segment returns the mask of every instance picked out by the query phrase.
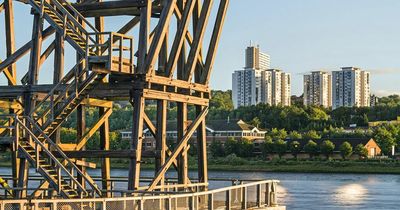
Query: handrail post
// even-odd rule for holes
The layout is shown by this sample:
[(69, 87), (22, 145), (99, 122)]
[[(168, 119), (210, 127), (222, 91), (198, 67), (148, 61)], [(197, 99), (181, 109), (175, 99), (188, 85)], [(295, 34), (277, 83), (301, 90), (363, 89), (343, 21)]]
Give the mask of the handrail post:
[(57, 166), (57, 174), (58, 178), (57, 176), (58, 180), (57, 178), (58, 184), (56, 185), (58, 185), (57, 189), (58, 187), (58, 193), (62, 192), (61, 191), (61, 167), (59, 166)]
[(228, 189), (226, 192), (226, 198), (225, 202), (226, 210), (230, 210), (232, 206), (231, 205), (231, 193), (232, 195), (231, 189)]
[(213, 193), (210, 193), (208, 196), (208, 210), (214, 210), (214, 200)]
[(39, 150), (37, 142), (35, 142), (35, 156), (36, 166), (36, 170), (38, 170), (40, 166), (39, 157)]
[(257, 207), (261, 208), (260, 207), (262, 206), (262, 201), (261, 197), (262, 191), (262, 186), (261, 184), (257, 184), (256, 189), (257, 187), (256, 192), (256, 201)]
[(270, 206), (270, 185), (271, 187), (270, 183), (266, 183), (265, 186), (266, 187), (265, 192), (265, 203), (267, 207)]
[(276, 182), (272, 182), (271, 187), (270, 198), (271, 196), (270, 201), (272, 207), (273, 207), (277, 206), (276, 193)]
[(242, 198), (241, 201), (242, 205), (242, 209), (247, 209), (247, 187), (242, 187), (242, 196), (241, 194)]

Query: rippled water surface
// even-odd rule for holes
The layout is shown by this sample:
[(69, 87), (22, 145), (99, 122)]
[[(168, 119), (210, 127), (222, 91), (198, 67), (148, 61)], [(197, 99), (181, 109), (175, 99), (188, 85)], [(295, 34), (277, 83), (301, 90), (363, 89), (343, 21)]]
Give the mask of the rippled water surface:
[[(400, 175), (381, 175), (339, 174), (317, 174), (295, 173), (246, 172), (210, 171), (209, 176), (213, 178), (246, 179), (279, 179), (281, 182), (278, 188), (279, 193), (278, 198), (279, 203), (285, 205), (290, 209), (320, 210), (321, 209), (327, 210), (332, 209), (369, 209), (373, 210), (382, 209), (400, 209)], [(112, 170), (112, 176), (127, 176), (127, 170), (120, 169)], [(216, 188), (226, 186), (230, 184), (229, 182), (211, 182), (211, 187)], [(10, 168), (0, 168), (0, 174), (10, 173)], [(153, 171), (143, 171), (142, 176), (153, 176)], [(118, 184), (118, 187), (125, 188), (124, 184)], [(93, 173), (99, 174), (99, 171), (90, 171)], [(190, 173), (195, 176), (194, 172)]]

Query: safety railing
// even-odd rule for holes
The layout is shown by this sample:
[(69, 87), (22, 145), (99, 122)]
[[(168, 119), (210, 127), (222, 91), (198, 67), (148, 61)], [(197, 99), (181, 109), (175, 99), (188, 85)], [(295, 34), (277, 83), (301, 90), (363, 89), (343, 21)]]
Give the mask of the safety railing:
[(67, 99), (70, 97), (70, 92), (74, 95), (78, 95), (79, 91), (79, 80), (85, 77), (86, 72), (84, 71), (79, 72), (79, 67), (83, 64), (84, 60), (82, 58), (63, 78), (58, 84), (54, 86), (52, 90), (41, 100), (29, 114), (35, 121), (41, 125), (44, 125), (46, 121), (50, 119), (53, 120), (55, 115), (55, 109), (58, 104), (64, 105), (68, 103)]
[[(134, 64), (133, 57), (134, 59), (133, 48), (133, 37), (122, 34), (111, 32), (99, 32), (95, 33), (88, 33), (88, 36), (91, 37), (90, 40), (105, 40), (102, 44), (99, 41), (90, 43), (89, 41), (86, 43), (88, 47), (86, 55), (89, 55), (88, 61), (90, 64), (97, 63), (106, 63), (105, 68), (113, 72), (125, 73), (132, 74), (134, 73)], [(89, 51), (96, 52), (96, 56), (90, 57)]]
[(143, 194), (137, 194), (131, 197), (105, 198), (83, 199), (54, 199), (32, 200), (6, 200), (0, 201), (0, 209), (30, 209), (34, 210), (45, 209), (89, 209), (110, 210), (119, 209), (117, 210), (134, 209), (165, 209), (169, 210), (186, 209), (253, 209), (278, 206), (276, 197), (277, 191), (277, 184), (280, 182), (276, 180), (266, 180), (242, 184), (208, 191), (191, 193), (159, 194), (159, 192)]

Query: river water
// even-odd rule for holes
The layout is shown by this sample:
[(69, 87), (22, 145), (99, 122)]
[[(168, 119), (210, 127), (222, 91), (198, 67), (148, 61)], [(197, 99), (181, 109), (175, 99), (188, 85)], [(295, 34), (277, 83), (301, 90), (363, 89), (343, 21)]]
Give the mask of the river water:
[[(379, 210), (400, 209), (400, 175), (347, 174), (318, 174), (296, 173), (248, 172), (209, 171), (210, 178), (245, 179), (277, 179), (281, 181), (278, 188), (278, 200), (279, 204), (286, 205), (287, 209), (318, 210), (322, 209), (326, 210), (333, 209), (363, 209)], [(127, 176), (127, 170), (120, 169), (116, 169), (112, 171), (112, 176)], [(216, 188), (230, 185), (226, 182), (210, 182), (211, 188)], [(10, 168), (0, 168), (0, 174), (9, 174)], [(143, 171), (142, 176), (153, 176), (153, 171)], [(91, 173), (99, 174), (99, 171), (91, 171)], [(194, 172), (190, 173), (195, 176)], [(126, 186), (118, 186), (124, 188)]]

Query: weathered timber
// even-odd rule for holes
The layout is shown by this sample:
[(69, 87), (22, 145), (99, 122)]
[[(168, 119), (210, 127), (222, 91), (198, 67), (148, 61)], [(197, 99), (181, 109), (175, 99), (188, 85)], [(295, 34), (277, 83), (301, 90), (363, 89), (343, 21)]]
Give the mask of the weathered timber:
[[(208, 184), (206, 135), (205, 123), (210, 97), (209, 79), (229, 0), (131, 0), (108, 1), (96, 0), (79, 0), (72, 5), (65, 0), (31, 1), (20, 0), (30, 7), (33, 20), (32, 39), (20, 48), (16, 50), (12, 0), (6, 0), (0, 6), (0, 12), (5, 10), (6, 44), (6, 58), (0, 64), (0, 72), (4, 73), (8, 81), (8, 86), (0, 86), (0, 106), (19, 116), (9, 122), (16, 131), (8, 132), (7, 128), (3, 128), (1, 134), (11, 134), (3, 138), (5, 147), (11, 148), (13, 156), (13, 179), (16, 187), (24, 188), (29, 186), (29, 166), (34, 167), (43, 177), (40, 188), (57, 189), (48, 194), (49, 198), (53, 196), (68, 198), (113, 196), (110, 178), (110, 158), (130, 159), (129, 168), (128, 190), (164, 191), (173, 188), (179, 190), (186, 191), (195, 186), (206, 191)], [(110, 141), (110, 126), (109, 119), (112, 113), (113, 101), (129, 101), (133, 107), (130, 146), (126, 151), (111, 150)], [(166, 143), (168, 106), (172, 103), (178, 106), (177, 120), (178, 144), (172, 151)], [(196, 139), (198, 159), (198, 183), (192, 183), (188, 176), (188, 152), (192, 149), (189, 144), (190, 139)], [(143, 182), (140, 174), (144, 158), (153, 158), (155, 163), (155, 175), (149, 186), (139, 186)], [(67, 120), (76, 120), (72, 123), (77, 126), (76, 143), (64, 143), (59, 131)], [(106, 16), (131, 16), (117, 32), (107, 32), (103, 22)], [(145, 124), (154, 136), (156, 145), (154, 151), (143, 150), (143, 129)], [(77, 54), (76, 64), (69, 70), (65, 72), (65, 53), (67, 46), (66, 41)], [(30, 51), (29, 65), (19, 68), (18, 74), (22, 76), (22, 85), (17, 85), (16, 77), (17, 71), (15, 63)], [(100, 167), (102, 179), (100, 189), (86, 171), (87, 167), (91, 168)], [(178, 184), (166, 185), (166, 171), (172, 167), (178, 172)], [(95, 150), (86, 150), (87, 143), (92, 140), (96, 132), (100, 132), (100, 143)], [(149, 104), (157, 106), (157, 115), (153, 120), (144, 112)], [(98, 114), (98, 118), (89, 124), (86, 118), (89, 107)], [(52, 71), (42, 71), (42, 64), (52, 57), (54, 62)], [(206, 27), (214, 23), (209, 43), (205, 43)], [(188, 119), (189, 107), (195, 105), (197, 118), (193, 120)], [(15, 192), (15, 197), (24, 199), (28, 196), (27, 189)], [(45, 76), (54, 79), (49, 83), (39, 83), (44, 72), (52, 72)], [(45, 196), (42, 190), (33, 190), (31, 196)], [(97, 165), (87, 161), (88, 158), (100, 159), (101, 164)], [(134, 30), (138, 37), (132, 37), (126, 34)], [(219, 3), (218, 12), (212, 9), (215, 2)], [(42, 43), (49, 38), (48, 45), (42, 49)], [(209, 46), (205, 57), (203, 46)], [(70, 180), (71, 186), (66, 186), (64, 180)], [(50, 26), (43, 31), (44, 22)], [(210, 17), (215, 17), (215, 23), (209, 21)], [(94, 22), (88, 18), (94, 16)]]

